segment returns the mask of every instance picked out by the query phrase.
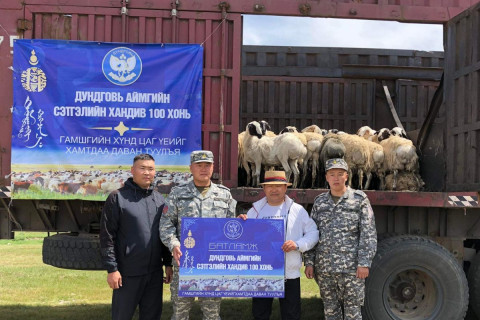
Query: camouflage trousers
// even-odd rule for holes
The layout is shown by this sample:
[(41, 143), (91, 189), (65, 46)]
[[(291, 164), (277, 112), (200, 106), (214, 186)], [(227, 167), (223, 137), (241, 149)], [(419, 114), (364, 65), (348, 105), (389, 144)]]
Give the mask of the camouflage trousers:
[[(365, 279), (361, 279), (357, 278), (355, 273), (320, 273), (316, 275), (316, 279), (324, 305), (325, 320), (362, 320), (361, 309), (364, 301), (365, 287)], [(343, 313), (342, 310), (342, 303), (343, 305)]]
[[(171, 320), (189, 320), (189, 313), (194, 303), (195, 297), (178, 297), (179, 279), (179, 271), (178, 267), (174, 266), (174, 272), (172, 282), (170, 285), (171, 297), (172, 304), (173, 308), (173, 314)], [(198, 297), (199, 304), (203, 314), (203, 320), (220, 320), (220, 308), (221, 298), (214, 298)]]

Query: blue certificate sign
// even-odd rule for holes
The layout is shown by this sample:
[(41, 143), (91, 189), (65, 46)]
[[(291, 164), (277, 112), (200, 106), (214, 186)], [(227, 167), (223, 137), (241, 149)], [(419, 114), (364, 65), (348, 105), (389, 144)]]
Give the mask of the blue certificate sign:
[(254, 219), (248, 220), (221, 218), (182, 218), (181, 243), (182, 256), (180, 262), (179, 296), (189, 297), (284, 297), (284, 254), (281, 247), (284, 242), (284, 220)]
[(12, 197), (19, 199), (63, 199), (104, 200), (111, 191), (121, 187), (126, 179), (131, 176), (130, 167), (135, 156), (141, 153), (149, 153), (155, 158), (158, 171), (155, 179), (159, 190), (168, 189), (189, 179), (190, 152), (201, 148), (203, 46), (196, 44), (134, 44), (32, 39), (15, 41), (13, 63), (12, 154)]

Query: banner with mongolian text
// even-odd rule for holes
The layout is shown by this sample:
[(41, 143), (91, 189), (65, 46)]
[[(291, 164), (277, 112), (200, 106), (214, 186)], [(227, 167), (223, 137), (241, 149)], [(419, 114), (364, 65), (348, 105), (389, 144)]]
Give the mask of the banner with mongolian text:
[(179, 283), (179, 296), (194, 297), (284, 297), (284, 252), (280, 249), (284, 242), (284, 221), (273, 219), (252, 219), (248, 220), (221, 218), (187, 218), (182, 218), (181, 243), (182, 256), (180, 260)]
[(201, 148), (202, 86), (203, 48), (199, 45), (183, 44), (135, 44), (48, 40), (15, 40), (14, 45), (13, 70), (13, 84), (14, 98), (12, 112), (12, 197), (19, 199), (69, 199), (104, 200), (110, 191), (120, 188), (129, 175), (134, 156), (141, 153), (150, 153), (155, 159), (157, 170), (156, 183), (159, 191), (168, 192), (172, 186), (186, 182), (191, 178), (188, 168), (190, 151)]

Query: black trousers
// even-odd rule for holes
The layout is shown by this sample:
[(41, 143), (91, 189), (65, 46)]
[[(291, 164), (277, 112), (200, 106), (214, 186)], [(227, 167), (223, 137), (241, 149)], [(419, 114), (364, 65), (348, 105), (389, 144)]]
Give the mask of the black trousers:
[[(282, 320), (300, 320), (301, 312), (300, 282), (300, 277), (295, 279), (287, 279), (285, 283), (285, 298), (279, 298), (281, 316)], [(255, 320), (269, 320), (271, 315), (272, 309), (273, 298), (252, 298), (252, 312)]]
[(162, 312), (163, 284), (163, 270), (159, 270), (146, 275), (129, 277), (122, 276), (122, 286), (118, 289), (113, 290), (112, 303), (112, 320), (131, 320), (138, 305), (139, 307), (139, 320), (159, 320), (161, 316)]

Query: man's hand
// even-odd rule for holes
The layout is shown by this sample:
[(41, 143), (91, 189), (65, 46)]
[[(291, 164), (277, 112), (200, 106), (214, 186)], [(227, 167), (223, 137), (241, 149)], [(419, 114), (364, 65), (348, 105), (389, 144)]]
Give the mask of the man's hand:
[(182, 255), (182, 251), (181, 253), (180, 247), (174, 247), (173, 252), (172, 252), (174, 260), (177, 262), (177, 266), (180, 266), (180, 258)]
[(166, 266), (165, 269), (165, 276), (163, 280), (164, 283), (168, 284), (172, 282), (173, 276), (173, 268), (170, 266)]
[(122, 287), (122, 277), (119, 271), (113, 271), (115, 272), (108, 273), (107, 280), (108, 285), (109, 283), (110, 288), (115, 289), (120, 289), (118, 288)]
[(369, 268), (367, 267), (357, 267), (356, 276), (357, 278), (364, 279), (368, 277), (369, 273)]
[(288, 240), (283, 244), (281, 248), (284, 252), (288, 252), (293, 251), (297, 249), (297, 243), (292, 240)]
[(305, 269), (305, 276), (309, 279), (313, 279), (314, 277), (314, 270), (313, 266), (306, 266)]
[(247, 215), (245, 214), (241, 214), (236, 217), (244, 220), (244, 221), (247, 220)]

